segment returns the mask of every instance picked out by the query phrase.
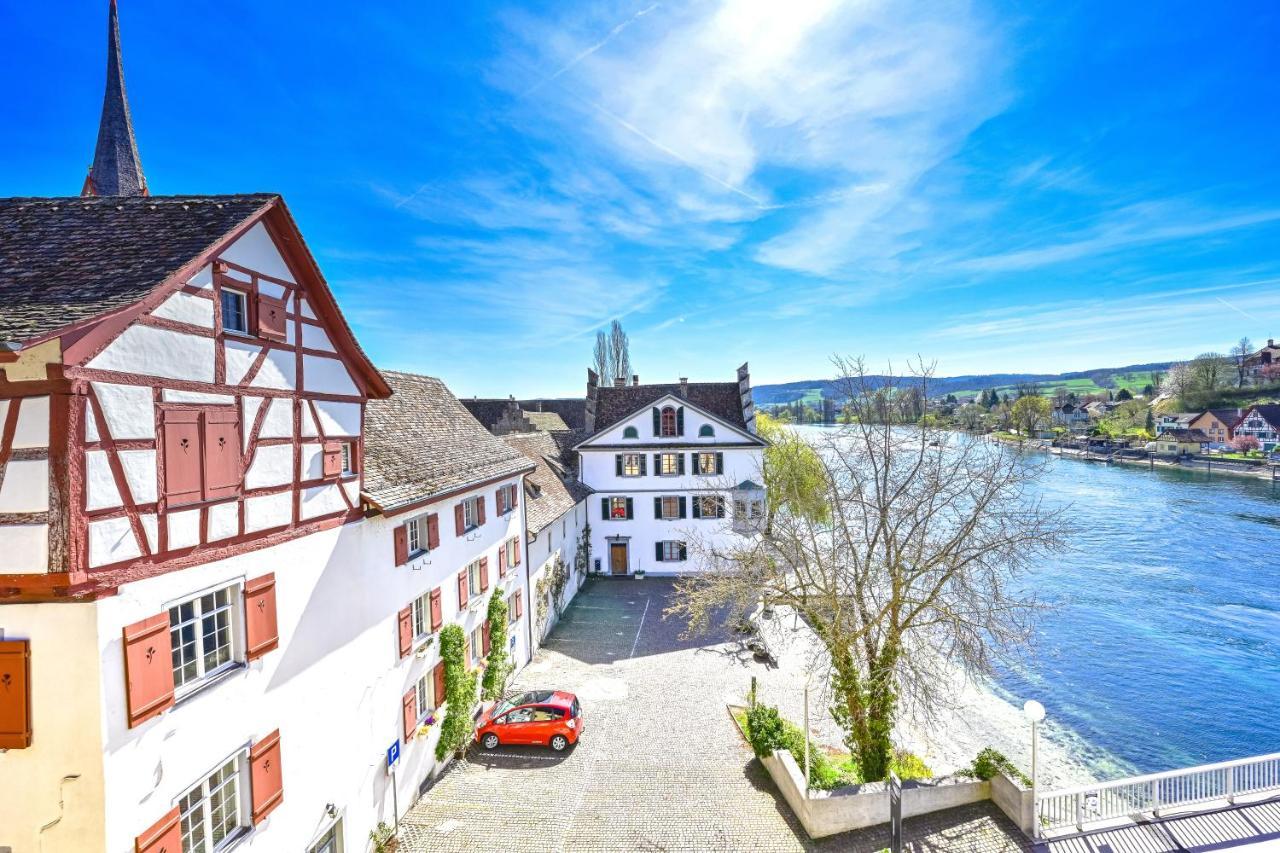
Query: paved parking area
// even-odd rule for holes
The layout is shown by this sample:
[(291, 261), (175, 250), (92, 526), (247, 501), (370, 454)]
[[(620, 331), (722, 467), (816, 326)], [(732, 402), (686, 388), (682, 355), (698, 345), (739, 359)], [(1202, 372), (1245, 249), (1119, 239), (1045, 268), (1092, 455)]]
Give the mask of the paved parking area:
[[(714, 850), (735, 851), (849, 850), (870, 853), (888, 846), (888, 831), (882, 827), (810, 842), (725, 712), (725, 704), (742, 702), (753, 674), (777, 684), (780, 674), (756, 663), (728, 637), (680, 640), (681, 625), (661, 616), (672, 588), (668, 579), (589, 579), (534, 660), (517, 678), (515, 688), (554, 687), (578, 694), (587, 726), (580, 744), (560, 756), (535, 748), (503, 747), (491, 754), (473, 749), (466, 761), (456, 763), (415, 805), (401, 824), (402, 851)], [(993, 807), (983, 804), (908, 820), (905, 835), (913, 852), (984, 853), (1029, 850), (1016, 829)]]

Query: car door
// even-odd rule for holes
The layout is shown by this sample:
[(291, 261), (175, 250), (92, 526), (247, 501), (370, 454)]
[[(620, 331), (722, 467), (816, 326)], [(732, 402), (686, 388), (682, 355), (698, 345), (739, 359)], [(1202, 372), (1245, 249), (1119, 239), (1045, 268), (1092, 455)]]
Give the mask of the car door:
[(527, 727), (531, 738), (530, 743), (547, 744), (553, 735), (560, 731), (564, 714), (564, 710), (553, 706), (537, 706), (533, 709), (532, 720)]
[(500, 720), (496, 729), (500, 742), (507, 744), (526, 744), (535, 742), (531, 740), (533, 723), (533, 708), (529, 707), (515, 708), (503, 716)]

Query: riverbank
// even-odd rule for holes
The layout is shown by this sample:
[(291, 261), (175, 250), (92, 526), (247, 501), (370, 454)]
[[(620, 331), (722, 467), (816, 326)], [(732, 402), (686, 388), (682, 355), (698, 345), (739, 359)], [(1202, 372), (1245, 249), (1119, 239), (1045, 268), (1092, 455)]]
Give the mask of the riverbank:
[(1042, 439), (1017, 439), (989, 434), (988, 438), (994, 441), (1028, 450), (1044, 452), (1064, 458), (1103, 464), (1120, 464), (1132, 467), (1159, 468), (1203, 473), (1222, 474), (1270, 481), (1277, 479), (1271, 465), (1250, 466), (1242, 463), (1215, 459), (1211, 456), (1188, 457), (1185, 461), (1154, 456), (1134, 457), (1068, 448), (1057, 447)]
[[(937, 777), (966, 769), (981, 750), (993, 746), (1026, 772), (1030, 771), (1030, 730), (1016, 697), (1002, 696), (990, 682), (966, 678), (959, 668), (944, 662), (949, 682), (944, 685), (931, 721), (903, 718), (894, 729), (894, 744), (922, 758)], [(786, 608), (779, 608), (771, 618), (756, 618), (762, 636), (778, 662), (778, 670), (792, 676), (785, 681), (785, 689), (769, 691), (762, 699), (778, 706), (783, 715), (798, 722), (804, 719), (803, 673), (812, 672), (809, 711), (814, 740), (825, 746), (843, 749), (842, 732), (829, 713), (831, 703), (825, 649), (807, 625)], [(1062, 786), (1094, 781), (1100, 770), (1120, 764), (1050, 719), (1043, 728), (1038, 758), (1041, 785)]]

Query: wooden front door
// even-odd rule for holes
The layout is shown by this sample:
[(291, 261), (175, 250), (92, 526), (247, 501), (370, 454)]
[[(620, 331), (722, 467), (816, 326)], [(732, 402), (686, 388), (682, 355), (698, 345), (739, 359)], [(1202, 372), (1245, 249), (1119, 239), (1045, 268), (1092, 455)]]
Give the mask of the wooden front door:
[(611, 574), (616, 575), (623, 575), (627, 574), (627, 544), (623, 542), (614, 542), (610, 544), (610, 562)]

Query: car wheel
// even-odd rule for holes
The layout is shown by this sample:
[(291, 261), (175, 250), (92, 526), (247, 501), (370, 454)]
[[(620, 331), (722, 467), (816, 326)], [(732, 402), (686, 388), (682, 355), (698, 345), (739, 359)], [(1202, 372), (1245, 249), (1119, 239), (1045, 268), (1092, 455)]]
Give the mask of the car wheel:
[(489, 750), (496, 749), (499, 745), (499, 740), (496, 734), (491, 732), (484, 735), (481, 740), (481, 744), (484, 749)]
[(561, 752), (565, 750), (569, 744), (567, 739), (564, 735), (558, 734), (552, 737), (550, 741), (550, 747), (557, 752)]

